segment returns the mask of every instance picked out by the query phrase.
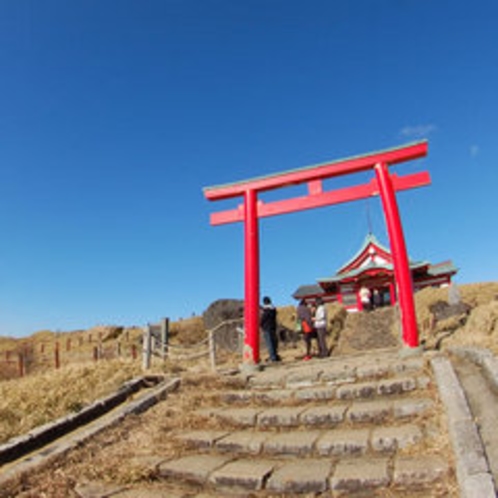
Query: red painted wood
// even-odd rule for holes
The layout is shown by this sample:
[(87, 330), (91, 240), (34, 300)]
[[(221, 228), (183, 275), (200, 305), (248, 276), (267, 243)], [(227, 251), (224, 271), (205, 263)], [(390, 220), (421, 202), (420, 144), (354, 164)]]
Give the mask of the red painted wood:
[[(302, 210), (310, 209), (362, 199), (368, 197), (379, 195), (379, 187), (375, 178), (368, 183), (361, 185), (339, 189), (318, 194), (271, 202), (270, 203), (258, 202), (258, 218), (279, 215)], [(430, 184), (430, 176), (428, 172), (422, 172), (403, 176), (392, 175), (394, 189), (398, 191), (425, 186)], [(244, 221), (244, 210), (239, 206), (238, 208), (211, 214), (210, 221), (212, 226)]]
[(257, 193), (253, 190), (247, 190), (244, 196), (245, 232), (245, 312), (244, 316), (245, 330), (243, 357), (243, 363), (250, 365), (259, 363), (259, 226), (257, 212)]
[(376, 163), (384, 163), (391, 165), (423, 157), (427, 154), (427, 142), (419, 143), (390, 150), (318, 165), (269, 176), (262, 177), (230, 184), (204, 188), (204, 196), (211, 201), (243, 196), (246, 190), (253, 190), (260, 192), (322, 179), (330, 178), (373, 169)]
[(400, 309), (404, 344), (412, 348), (418, 347), (419, 343), (413, 295), (413, 288), (406, 247), (399, 212), (395, 195), (395, 191), (389, 174), (387, 164), (380, 163), (375, 166), (375, 171), (379, 184), (391, 248), (394, 269), (398, 290), (398, 299), (400, 303)]

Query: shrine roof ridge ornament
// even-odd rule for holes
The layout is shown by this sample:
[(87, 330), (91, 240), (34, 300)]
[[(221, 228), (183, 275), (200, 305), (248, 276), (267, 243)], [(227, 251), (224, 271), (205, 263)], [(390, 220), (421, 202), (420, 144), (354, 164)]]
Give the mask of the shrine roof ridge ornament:
[(423, 157), (427, 154), (427, 140), (421, 140), (390, 148), (363, 154), (315, 164), (289, 170), (282, 172), (263, 175), (240, 181), (216, 185), (203, 188), (203, 193), (208, 200), (217, 200), (226, 199), (243, 195), (246, 190), (251, 189), (258, 191), (270, 190), (304, 183), (323, 178), (345, 175), (354, 172), (365, 171), (373, 168), (377, 163), (382, 162), (390, 165)]

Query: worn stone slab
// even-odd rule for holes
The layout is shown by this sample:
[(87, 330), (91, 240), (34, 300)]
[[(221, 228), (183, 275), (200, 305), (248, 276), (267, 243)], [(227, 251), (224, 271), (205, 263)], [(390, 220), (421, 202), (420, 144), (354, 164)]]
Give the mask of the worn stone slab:
[(378, 382), (362, 382), (364, 383), (359, 383), (342, 385), (337, 388), (336, 395), (337, 398), (342, 400), (347, 399), (372, 398), (376, 395), (378, 388)]
[(471, 415), (465, 395), (451, 364), (447, 358), (439, 356), (432, 359), (431, 363), (437, 383), (439, 392), (447, 413), (449, 430), (451, 440), (456, 459), (456, 471), (457, 479), (464, 497), (471, 496), (475, 488), (471, 485), (478, 480), (474, 477), (490, 475), (489, 468), (482, 443)]
[(388, 379), (379, 380), (377, 392), (380, 396), (386, 395), (397, 395), (416, 390), (418, 386), (417, 379), (414, 377), (403, 377), (405, 378), (398, 377), (400, 378)]
[(79, 483), (75, 486), (74, 491), (79, 498), (110, 498), (119, 494), (127, 489), (125, 486), (119, 485), (114, 485), (102, 482), (94, 481)]
[(371, 363), (366, 363), (368, 364), (361, 365), (357, 367), (356, 372), (358, 379), (364, 379), (369, 378), (373, 379), (385, 377), (390, 373), (389, 365), (384, 363), (385, 364)]
[(434, 403), (431, 399), (427, 398), (418, 398), (420, 399), (406, 398), (408, 399), (394, 400), (393, 403), (393, 414), (395, 418), (400, 419), (412, 417), (422, 415), (427, 413), (434, 409)]
[(369, 489), (388, 486), (390, 482), (388, 471), (388, 459), (373, 459), (365, 460), (361, 460), (343, 460), (339, 461), (330, 480), (330, 489), (337, 491), (347, 491), (352, 493), (362, 491)]
[(317, 383), (320, 376), (321, 372), (320, 370), (313, 370), (309, 370), (301, 371), (297, 371), (288, 375), (286, 381), (286, 387), (290, 388), (309, 387), (313, 386)]
[(365, 401), (357, 401), (353, 402), (347, 413), (347, 419), (352, 422), (360, 422), (379, 423), (384, 421), (390, 417), (392, 413), (392, 402), (388, 400), (379, 399), (381, 400)]
[(370, 429), (343, 429), (341, 430), (334, 430), (328, 431), (319, 438), (316, 442), (316, 450), (319, 455), (333, 455), (337, 456), (358, 455), (366, 453), (368, 449), (369, 443)]
[(356, 375), (356, 366), (351, 366), (346, 363), (337, 364), (327, 365), (323, 372), (321, 376), (321, 381), (326, 384), (332, 385), (341, 384), (349, 382), (354, 382), (357, 380)]
[(281, 370), (279, 371), (274, 369), (274, 370), (263, 371), (255, 373), (249, 380), (249, 385), (253, 388), (258, 389), (265, 388), (263, 389), (274, 388), (281, 388), (284, 386), (288, 372), (285, 370)]
[(213, 455), (191, 455), (161, 463), (158, 468), (158, 473), (160, 477), (166, 478), (171, 477), (171, 478), (200, 483), (205, 483), (212, 472), (220, 468), (232, 460), (232, 458), (227, 456)]
[(482, 362), (482, 364), (486, 377), (490, 384), (493, 390), (498, 394), (498, 359), (491, 354), (485, 356)]
[(372, 449), (379, 452), (393, 452), (399, 449), (404, 449), (414, 445), (421, 441), (423, 437), (421, 429), (417, 425), (410, 424), (396, 427), (378, 427), (373, 429), (371, 439)]
[(472, 418), (465, 395), (450, 362), (446, 358), (440, 357), (434, 357), (431, 362), (441, 398), (450, 417), (450, 421), (467, 420), (471, 422)]
[(262, 489), (266, 480), (273, 470), (275, 463), (270, 461), (258, 460), (238, 460), (229, 463), (213, 472), (209, 479), (215, 486), (223, 488), (250, 490), (255, 491)]
[(258, 414), (262, 412), (265, 408), (245, 407), (232, 408), (221, 410), (216, 412), (216, 417), (221, 420), (225, 420), (237, 425), (246, 426), (255, 426), (257, 421)]
[(345, 404), (338, 405), (316, 406), (307, 409), (301, 413), (300, 420), (303, 425), (310, 426), (334, 426), (344, 421), (346, 411), (349, 405)]
[(496, 498), (496, 494), (494, 482), (492, 476), (488, 473), (466, 476), (461, 491), (462, 498)]
[(453, 448), (457, 459), (457, 472), (461, 472), (464, 475), (474, 475), (489, 472), (489, 468), (487, 462), (483, 445), (475, 425), (463, 420), (461, 420), (450, 424), (450, 431), (452, 435)]
[(175, 439), (183, 442), (189, 447), (193, 447), (201, 449), (206, 448), (210, 448), (214, 446), (217, 441), (223, 438), (229, 434), (227, 431), (211, 430), (192, 430), (187, 432), (183, 432), (175, 436)]
[(412, 358), (407, 358), (393, 362), (390, 366), (390, 370), (395, 374), (404, 373), (409, 373), (413, 374), (422, 372), (426, 365), (426, 360), (422, 357), (410, 357)]
[(327, 490), (328, 486), (328, 481), (332, 468), (332, 462), (324, 459), (307, 459), (286, 463), (280, 468), (274, 471), (267, 482), (266, 489), (275, 493), (292, 494), (302, 494), (321, 493)]
[(266, 428), (271, 427), (290, 427), (299, 425), (299, 418), (301, 413), (304, 409), (304, 407), (277, 407), (261, 411), (257, 416), (257, 425)]
[[(168, 490), (162, 489), (138, 488), (134, 487), (118, 493), (112, 496), (112, 498), (163, 498), (166, 496), (169, 498), (183, 498), (185, 495), (185, 493), (179, 490), (173, 491), (169, 489)], [(201, 498), (202, 495), (196, 494), (196, 498)]]
[(219, 451), (235, 453), (258, 454), (262, 451), (264, 442), (269, 438), (270, 434), (265, 432), (241, 431), (239, 432), (235, 432), (221, 439), (216, 442), (216, 447)]
[(314, 453), (315, 444), (320, 435), (320, 431), (294, 431), (292, 432), (278, 433), (271, 436), (263, 443), (263, 452), (270, 454), (310, 455)]
[(437, 456), (426, 455), (421, 457), (415, 457), (405, 456), (395, 458), (394, 464), (393, 479), (394, 484), (401, 487), (408, 488), (415, 486), (426, 485), (440, 480), (447, 476), (449, 471), (449, 467), (448, 462)]
[(259, 391), (254, 391), (254, 399), (259, 402), (264, 403), (277, 403), (282, 401), (286, 401), (294, 397), (294, 391), (290, 389), (277, 389), (279, 390)]
[(315, 401), (324, 400), (331, 400), (335, 398), (335, 394), (336, 390), (334, 386), (320, 386), (318, 387), (313, 387), (305, 389), (301, 389), (295, 390), (294, 395), (295, 399), (305, 401), (317, 400)]
[(241, 390), (239, 391), (235, 391), (225, 392), (220, 394), (220, 400), (225, 403), (231, 404), (232, 403), (248, 403), (252, 401), (253, 397), (253, 392), (249, 391)]

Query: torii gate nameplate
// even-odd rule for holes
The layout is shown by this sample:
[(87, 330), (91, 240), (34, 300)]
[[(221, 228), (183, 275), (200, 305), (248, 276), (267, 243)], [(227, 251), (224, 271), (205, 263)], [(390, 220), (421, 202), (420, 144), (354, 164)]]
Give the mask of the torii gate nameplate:
[[(204, 188), (204, 196), (211, 201), (243, 197), (244, 203), (236, 209), (213, 213), (210, 224), (215, 225), (244, 221), (245, 230), (245, 314), (244, 318), (245, 332), (243, 360), (247, 364), (259, 364), (259, 218), (326, 206), (380, 195), (386, 220), (394, 266), (395, 278), (397, 283), (404, 343), (411, 348), (418, 347), (418, 338), (411, 277), (406, 248), (395, 192), (430, 185), (430, 177), (428, 171), (401, 176), (389, 174), (388, 166), (427, 156), (427, 141), (422, 141), (395, 148), (292, 170), (285, 172), (228, 184)], [(371, 170), (375, 170), (375, 177), (365, 184), (329, 191), (323, 191), (321, 180)], [(265, 203), (259, 201), (257, 193), (307, 183), (308, 195)]]

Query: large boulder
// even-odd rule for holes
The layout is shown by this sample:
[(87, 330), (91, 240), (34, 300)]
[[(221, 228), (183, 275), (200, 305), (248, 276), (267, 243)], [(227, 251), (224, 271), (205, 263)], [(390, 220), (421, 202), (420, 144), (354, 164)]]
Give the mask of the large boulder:
[(235, 299), (220, 299), (213, 302), (206, 310), (203, 314), (204, 327), (209, 330), (213, 329), (223, 322), (234, 320), (241, 320), (244, 315), (244, 301)]

